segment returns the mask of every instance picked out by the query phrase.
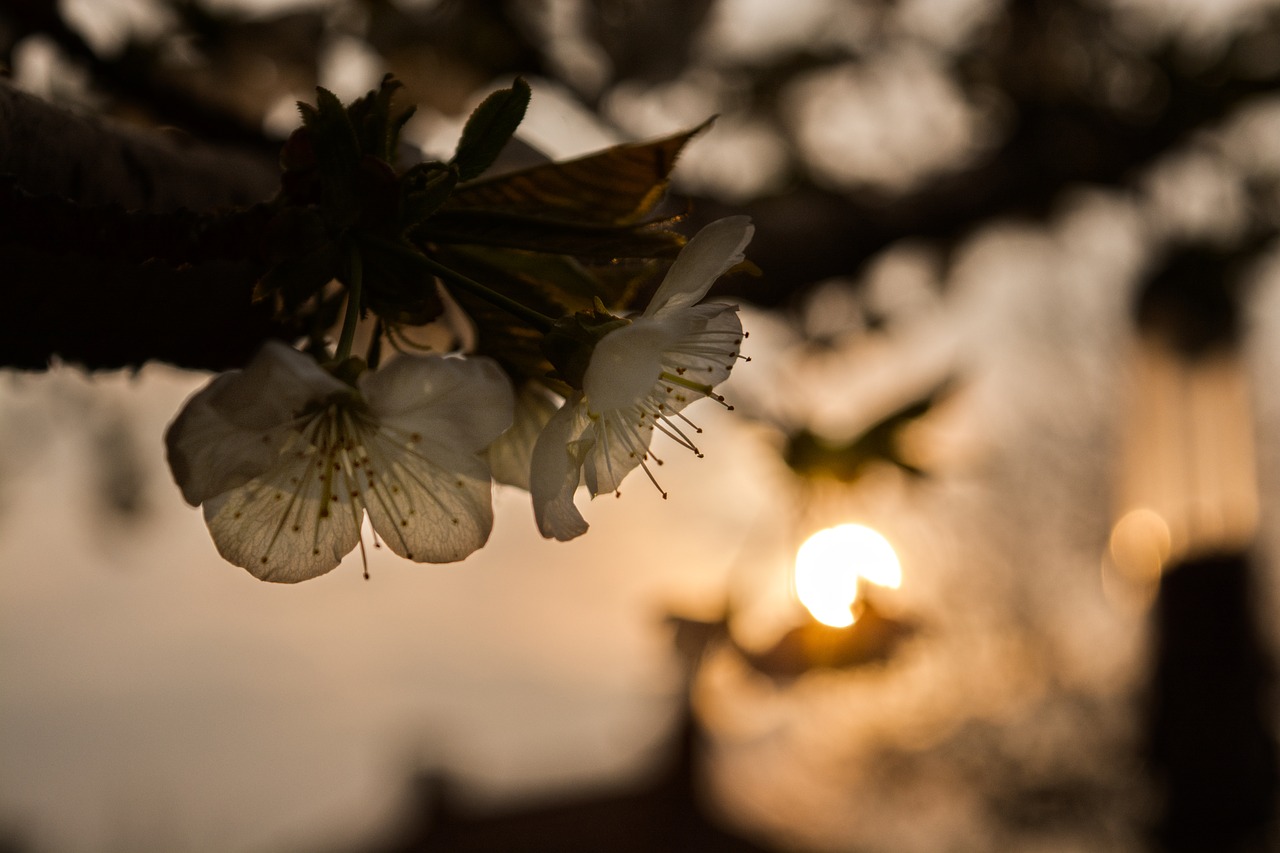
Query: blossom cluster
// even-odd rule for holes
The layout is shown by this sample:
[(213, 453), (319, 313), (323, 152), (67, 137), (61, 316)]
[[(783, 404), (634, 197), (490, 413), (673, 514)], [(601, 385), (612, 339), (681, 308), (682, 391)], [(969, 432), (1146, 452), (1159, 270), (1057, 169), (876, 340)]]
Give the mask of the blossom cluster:
[(743, 335), (735, 305), (701, 301), (717, 278), (742, 261), (754, 227), (741, 215), (709, 224), (681, 249), (646, 309), (635, 316), (617, 316), (599, 306), (585, 318), (565, 318), (557, 325), (583, 330), (570, 363), (582, 369), (558, 371), (558, 380), (515, 391), (510, 372), (492, 358), (470, 354), (397, 354), (375, 369), (349, 351), (360, 304), (358, 286), (348, 288), (348, 321), (336, 350), (318, 355), (278, 342), (267, 343), (245, 368), (218, 375), (188, 400), (166, 432), (167, 460), (186, 501), (202, 510), (215, 546), (224, 558), (266, 581), (297, 582), (329, 572), (353, 549), (364, 549), (362, 531), (366, 516), (378, 542), (410, 561), (440, 563), (461, 560), (486, 544), (493, 524), (492, 481), (528, 488), (538, 529), (545, 537), (568, 541), (588, 530), (573, 498), (581, 484), (594, 496), (614, 490), (637, 467), (652, 477), (650, 445), (656, 431), (698, 454), (684, 408), (702, 397), (724, 402), (715, 390), (736, 364)]

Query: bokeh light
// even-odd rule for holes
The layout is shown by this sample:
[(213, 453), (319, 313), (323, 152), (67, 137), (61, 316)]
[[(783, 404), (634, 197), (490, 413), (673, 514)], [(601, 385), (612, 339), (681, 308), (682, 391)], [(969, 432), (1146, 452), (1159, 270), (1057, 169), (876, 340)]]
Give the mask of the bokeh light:
[(845, 627), (853, 624), (855, 618), (852, 607), (857, 599), (860, 579), (882, 586), (897, 588), (902, 584), (901, 567), (897, 556), (887, 539), (870, 527), (849, 523), (821, 530), (809, 537), (797, 550), (794, 577), (796, 595), (817, 620), (833, 627)]

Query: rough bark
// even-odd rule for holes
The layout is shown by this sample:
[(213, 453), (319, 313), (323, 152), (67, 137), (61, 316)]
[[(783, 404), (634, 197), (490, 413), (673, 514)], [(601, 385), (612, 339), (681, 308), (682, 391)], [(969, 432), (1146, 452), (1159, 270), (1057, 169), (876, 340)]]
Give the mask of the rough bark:
[[(0, 365), (39, 370), (56, 360), (76, 362), (90, 369), (136, 367), (151, 359), (191, 367), (218, 369), (243, 362), (266, 337), (287, 333), (273, 322), (269, 306), (251, 302), (252, 286), (262, 271), (249, 240), (255, 222), (252, 205), (273, 195), (277, 182), (275, 166), (261, 157), (209, 147), (180, 134), (147, 131), (57, 107), (0, 83), (0, 234), (0, 286), (4, 295), (0, 319)], [(196, 238), (211, 232), (218, 234), (216, 250)]]

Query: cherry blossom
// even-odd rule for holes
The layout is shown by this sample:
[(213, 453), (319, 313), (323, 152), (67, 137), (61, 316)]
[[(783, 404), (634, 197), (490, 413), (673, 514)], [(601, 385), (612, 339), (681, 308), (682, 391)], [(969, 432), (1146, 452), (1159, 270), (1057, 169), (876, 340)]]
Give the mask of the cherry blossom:
[(188, 400), (165, 435), (170, 467), (186, 501), (200, 506), (217, 549), (224, 558), (266, 581), (295, 582), (326, 574), (359, 544), (366, 512), (374, 530), (393, 552), (416, 562), (460, 561), (486, 543), (493, 521), (489, 468), (479, 453), (511, 424), (513, 402), (510, 384), (498, 365), (489, 359), (430, 356), (401, 356), (379, 370), (363, 370), (351, 385), (304, 354), (278, 342), (267, 343), (245, 369), (221, 374)]
[(649, 448), (655, 429), (701, 457), (691, 435), (699, 431), (681, 412), (690, 403), (707, 397), (724, 402), (712, 389), (727, 378), (737, 360), (743, 335), (736, 305), (715, 302), (698, 304), (718, 277), (739, 262), (755, 230), (746, 216), (735, 216), (708, 225), (684, 246), (644, 313), (609, 330), (594, 344), (579, 392), (574, 392), (547, 422), (533, 447), (529, 482), (538, 528), (545, 537), (566, 540), (582, 535), (588, 526), (572, 500), (577, 487), (584, 481), (592, 496), (617, 489), (625, 475), (640, 466), (654, 483)]

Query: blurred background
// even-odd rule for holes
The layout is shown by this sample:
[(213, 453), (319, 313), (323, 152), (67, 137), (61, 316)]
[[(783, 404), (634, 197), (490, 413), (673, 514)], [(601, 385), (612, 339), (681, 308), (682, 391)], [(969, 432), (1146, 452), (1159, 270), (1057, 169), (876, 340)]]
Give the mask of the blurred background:
[(209, 376), (156, 363), (125, 373), (67, 365), (0, 377), (0, 849), (18, 851), (768, 850), (783, 851), (987, 851), (1279, 850), (1273, 664), (1279, 650), (1280, 262), (1280, 3), (1273, 0), (157, 0), (2, 0), (0, 54), (14, 86), (66, 108), (205, 140), (270, 164), (317, 84), (351, 100), (394, 71), (419, 109), (405, 135), (428, 155), (447, 156), (469, 110), (488, 92), (524, 74), (535, 94), (520, 140), (556, 159), (715, 122), (681, 156), (672, 190), (689, 201), (689, 228), (737, 212), (758, 224), (749, 256), (763, 271), (712, 292), (741, 303), (749, 357), (723, 389), (736, 411), (694, 408), (705, 459), (661, 451), (666, 502), (643, 482), (585, 508), (592, 532), (567, 545), (539, 538), (525, 493), (499, 487), (491, 543), (460, 566), (416, 566), (376, 551), (365, 583), (355, 554), (334, 573), (292, 589), (263, 584), (223, 562), (167, 474), (160, 440), (168, 419)]

